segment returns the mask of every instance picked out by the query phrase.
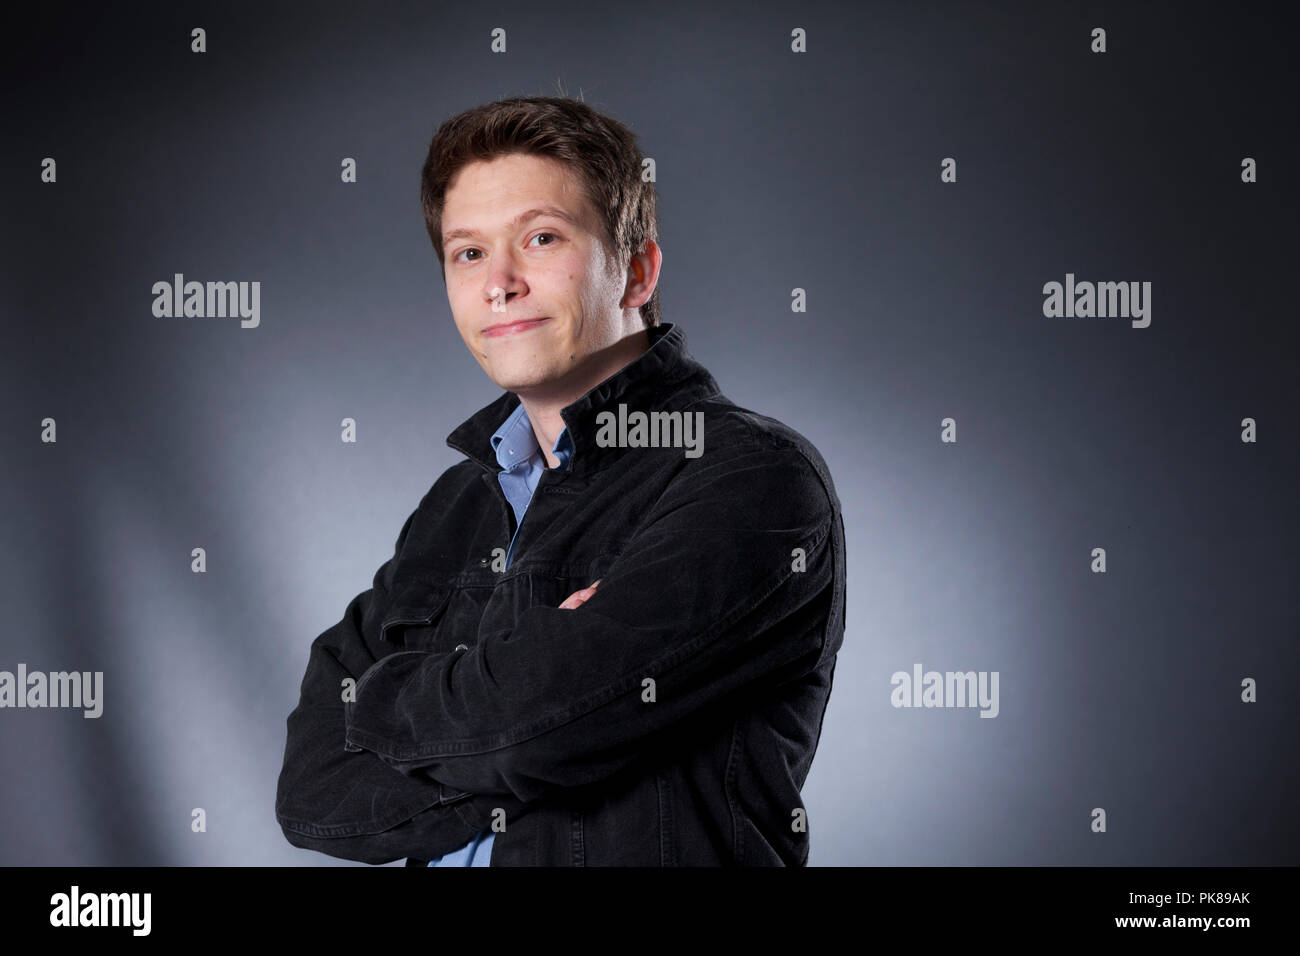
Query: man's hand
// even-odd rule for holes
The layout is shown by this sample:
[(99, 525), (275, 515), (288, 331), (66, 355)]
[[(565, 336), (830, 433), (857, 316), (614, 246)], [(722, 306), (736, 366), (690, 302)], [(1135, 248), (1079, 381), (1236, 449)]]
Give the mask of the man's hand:
[(576, 591), (567, 598), (558, 607), (561, 609), (575, 609), (583, 603), (593, 595), (599, 582), (598, 578), (592, 585), (587, 588)]

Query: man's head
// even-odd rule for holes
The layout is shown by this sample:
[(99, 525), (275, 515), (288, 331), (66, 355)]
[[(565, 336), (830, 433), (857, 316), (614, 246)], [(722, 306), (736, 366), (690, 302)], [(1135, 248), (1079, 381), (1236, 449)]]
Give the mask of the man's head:
[[(631, 131), (576, 100), (539, 97), (511, 99), (472, 109), (445, 122), (433, 138), (421, 175), (421, 197), (427, 228), (440, 261), (455, 322), (468, 348), (494, 382), (508, 391), (538, 394), (590, 379), (622, 339), (660, 322), (657, 287), (660, 260), (654, 188), (640, 177), (642, 157)], [(541, 320), (508, 328), (491, 328), (523, 320)]]

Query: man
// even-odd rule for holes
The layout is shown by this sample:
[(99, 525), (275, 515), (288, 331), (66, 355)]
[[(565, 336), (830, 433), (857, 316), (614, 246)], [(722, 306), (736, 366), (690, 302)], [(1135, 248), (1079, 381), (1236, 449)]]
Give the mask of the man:
[(452, 431), (447, 444), (467, 456), (435, 482), (398, 534), (394, 555), (312, 647), (298, 705), (289, 716), (285, 759), (277, 791), (276, 817), (292, 845), (375, 864), (406, 857), (409, 865), (806, 865), (810, 826), (799, 796), (819, 738), (845, 621), (844, 546), (840, 507), (824, 460), (806, 439), (780, 422), (733, 405), (686, 349), (681, 328), (660, 321), (656, 288), (661, 264), (653, 186), (641, 180), (642, 157), (630, 130), (577, 100), (521, 97), (473, 109), (442, 124), (422, 171), (422, 201), (458, 332), (502, 395)]

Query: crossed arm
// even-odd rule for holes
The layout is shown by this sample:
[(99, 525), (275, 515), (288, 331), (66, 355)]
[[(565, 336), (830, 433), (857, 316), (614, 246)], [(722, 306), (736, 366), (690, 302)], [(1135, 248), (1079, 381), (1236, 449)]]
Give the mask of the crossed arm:
[(358, 680), (392, 647), (378, 640), (379, 620), (387, 603), (392, 571), (418, 509), (407, 518), (397, 538), (394, 555), (376, 571), (372, 587), (353, 598), (340, 621), (318, 636), (311, 647), (297, 705), (288, 717), (284, 760), (277, 784), (275, 813), (286, 839), (294, 846), (376, 865), (406, 857), (435, 858), (462, 846), (487, 823), (487, 818), (474, 819), (473, 810), (454, 791), (435, 780), (402, 775), (371, 753), (345, 751), (345, 686)]
[[(344, 859), (379, 865), (406, 857), (437, 858), (460, 847), (491, 822), (491, 811), (500, 806), (513, 818), (530, 809), (520, 801), (501, 794), (486, 802), (426, 776), (403, 775), (373, 753), (345, 751), (345, 686), (354, 686), (377, 661), (394, 652), (394, 645), (378, 640), (379, 620), (386, 609), (393, 568), (419, 509), (408, 516), (396, 540), (393, 556), (377, 570), (371, 587), (351, 600), (341, 620), (313, 641), (297, 705), (288, 718), (284, 760), (277, 784), (275, 814), (285, 836), (292, 845)], [(589, 587), (570, 596), (562, 606), (568, 609), (579, 607), (594, 590)]]
[[(381, 617), (387, 609), (392, 570), (416, 514), (407, 517), (391, 559), (376, 572), (372, 587), (352, 600), (341, 621), (313, 641), (298, 704), (288, 719), (288, 739), (276, 797), (276, 816), (290, 844), (366, 863), (437, 857), (462, 846), (502, 808), (514, 820), (545, 796), (608, 778), (632, 763), (669, 728), (678, 728), (711, 705), (803, 675), (837, 648), (825, 646), (824, 611), (833, 597), (832, 493), (801, 454), (772, 451), (709, 455), (662, 495), (638, 533), (596, 586), (576, 592), (558, 607), (529, 607), (510, 629), (478, 635), (474, 648), (453, 655), (399, 650), (377, 638)], [(344, 679), (357, 680), (355, 703), (343, 700)]]
[[(349, 677), (353, 684), (378, 659), (372, 608), (381, 607), (390, 560), (376, 573), (374, 586), (351, 601), (341, 621), (313, 642), (298, 705), (290, 715), (284, 763), (277, 785), (276, 818), (290, 844), (340, 858), (379, 865), (406, 857), (432, 860), (462, 846), (491, 821), (483, 805), (464, 801), (465, 795), (430, 778), (403, 775), (372, 753), (345, 751), (344, 686)], [(505, 797), (492, 800), (493, 808), (503, 806), (512, 818), (528, 810), (520, 801)], [(590, 588), (570, 596), (563, 606), (576, 608), (592, 593)], [(398, 539), (397, 553), (411, 524), (409, 517)]]
[(535, 606), (524, 611), (509, 629), (468, 636), (475, 646), (456, 654), (398, 651), (369, 666), (345, 712), (346, 742), (413, 780), (435, 780), (461, 791), (512, 798), (525, 804), (558, 790), (593, 784), (626, 768), (667, 732), (714, 706), (797, 677), (816, 667), (826, 653), (825, 615), (833, 597), (832, 492), (797, 449), (724, 451), (698, 459), (671, 484), (597, 587), (571, 607)]

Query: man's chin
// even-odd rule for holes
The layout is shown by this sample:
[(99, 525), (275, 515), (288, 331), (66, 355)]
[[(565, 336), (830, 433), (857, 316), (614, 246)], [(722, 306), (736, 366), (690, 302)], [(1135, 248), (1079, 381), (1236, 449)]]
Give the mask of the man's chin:
[(511, 370), (507, 372), (497, 372), (490, 376), (496, 385), (505, 391), (516, 392), (533, 392), (546, 389), (557, 383), (560, 377), (554, 374), (548, 374), (542, 370)]
[(569, 395), (572, 369), (565, 374), (557, 372), (492, 376), (493, 380), (503, 390), (544, 401), (555, 395)]

